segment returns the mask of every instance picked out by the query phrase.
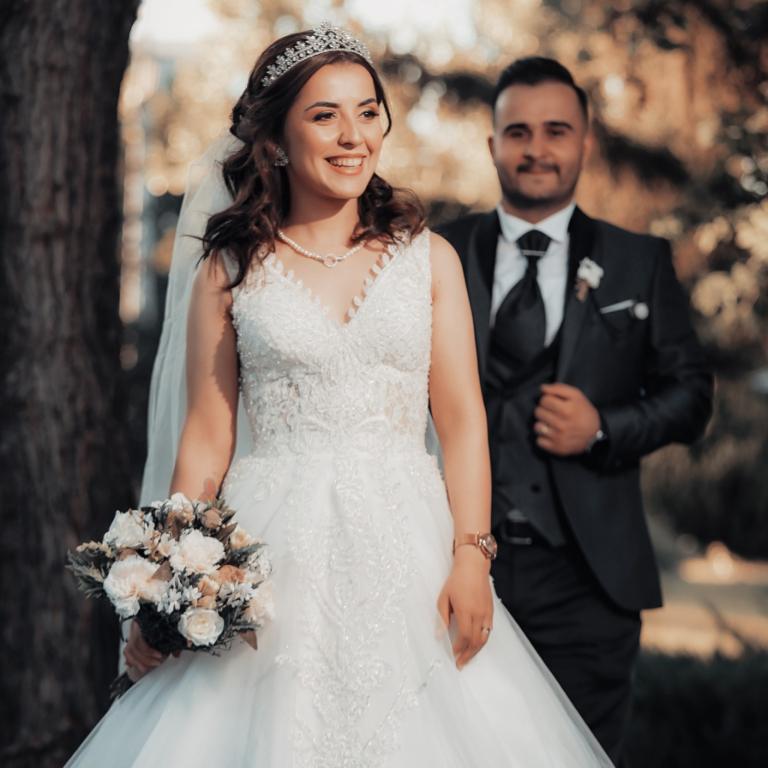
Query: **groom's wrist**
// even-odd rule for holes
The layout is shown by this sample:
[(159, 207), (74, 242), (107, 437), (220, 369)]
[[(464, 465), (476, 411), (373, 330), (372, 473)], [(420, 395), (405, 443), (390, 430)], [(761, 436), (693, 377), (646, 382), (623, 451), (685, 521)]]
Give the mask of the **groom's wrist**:
[(600, 416), (600, 425), (597, 431), (593, 436), (584, 451), (584, 455), (590, 465), (594, 468), (601, 469), (610, 450), (610, 436), (607, 424), (601, 413), (598, 412)]

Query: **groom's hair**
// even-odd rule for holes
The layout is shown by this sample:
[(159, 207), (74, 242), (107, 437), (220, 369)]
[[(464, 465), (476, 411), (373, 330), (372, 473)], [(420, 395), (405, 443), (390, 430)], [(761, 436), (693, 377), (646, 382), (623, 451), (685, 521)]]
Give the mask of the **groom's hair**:
[(562, 83), (570, 87), (575, 91), (586, 120), (588, 121), (588, 100), (585, 91), (577, 85), (568, 69), (554, 59), (537, 56), (531, 56), (518, 59), (507, 66), (502, 72), (494, 90), (492, 104), (494, 108), (502, 91), (513, 85), (523, 85), (534, 86), (546, 82), (557, 82)]

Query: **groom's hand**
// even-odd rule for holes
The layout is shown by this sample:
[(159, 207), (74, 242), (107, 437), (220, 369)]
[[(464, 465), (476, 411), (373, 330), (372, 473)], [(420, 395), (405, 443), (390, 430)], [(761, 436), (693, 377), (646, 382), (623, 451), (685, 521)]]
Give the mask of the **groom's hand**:
[(542, 396), (534, 412), (535, 418), (534, 430), (537, 436), (536, 442), (539, 447), (556, 455), (565, 456), (583, 453), (600, 428), (601, 424), (599, 412), (584, 394), (579, 389), (563, 383), (554, 383), (541, 385)]

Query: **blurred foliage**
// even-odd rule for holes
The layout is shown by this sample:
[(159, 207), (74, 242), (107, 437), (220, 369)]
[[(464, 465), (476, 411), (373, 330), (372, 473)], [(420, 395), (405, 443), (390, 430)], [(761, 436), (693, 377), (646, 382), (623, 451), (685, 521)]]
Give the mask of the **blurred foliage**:
[(634, 768), (720, 768), (735, 766), (742, 768), (762, 768), (768, 764), (768, 730), (764, 726), (764, 714), (768, 709), (768, 653), (749, 652), (737, 660), (717, 655), (707, 662), (691, 657), (642, 654), (637, 667), (634, 706), (625, 748), (628, 764)]
[(722, 541), (732, 550), (745, 557), (768, 557), (768, 400), (753, 391), (747, 379), (732, 381), (722, 378), (718, 382), (714, 417), (705, 437), (691, 449), (681, 446), (670, 446), (645, 459), (642, 476), (644, 496), (649, 510), (667, 516), (678, 531), (692, 534), (702, 542)]

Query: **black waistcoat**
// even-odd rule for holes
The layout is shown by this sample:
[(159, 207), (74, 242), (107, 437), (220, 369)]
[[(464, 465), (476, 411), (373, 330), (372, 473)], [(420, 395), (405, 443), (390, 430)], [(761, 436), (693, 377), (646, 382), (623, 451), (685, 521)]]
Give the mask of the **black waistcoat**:
[(492, 526), (496, 527), (505, 520), (508, 512), (515, 507), (525, 515), (531, 523), (553, 546), (565, 544), (561, 507), (551, 476), (548, 454), (536, 446), (533, 429), (535, 408), (541, 395), (540, 384), (554, 382), (560, 344), (559, 331), (553, 342), (522, 370), (512, 371), (491, 343), (487, 365), (487, 382), (485, 400), (487, 410), (493, 486), (492, 501)]

